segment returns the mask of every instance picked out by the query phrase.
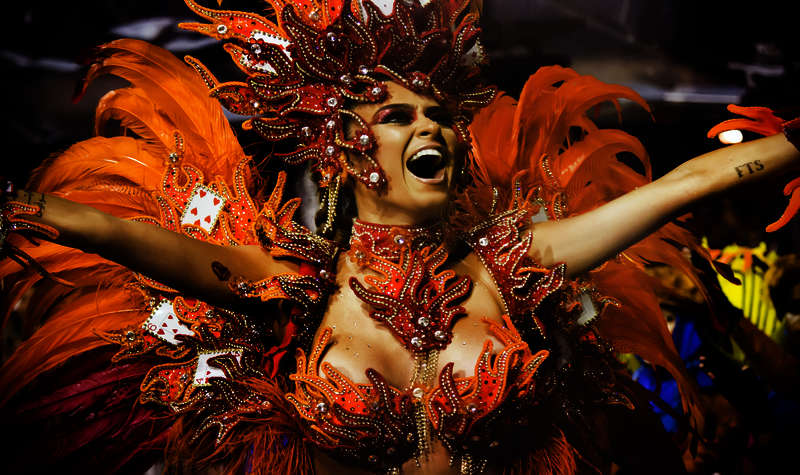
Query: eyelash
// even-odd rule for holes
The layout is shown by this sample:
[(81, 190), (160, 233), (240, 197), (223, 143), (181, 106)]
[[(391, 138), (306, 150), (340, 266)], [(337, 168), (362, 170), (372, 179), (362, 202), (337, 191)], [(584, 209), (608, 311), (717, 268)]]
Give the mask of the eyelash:
[(389, 111), (384, 114), (379, 118), (378, 123), (383, 124), (394, 123), (398, 123), (407, 124), (413, 121), (413, 117), (407, 112), (399, 110), (392, 110), (394, 111)]
[[(415, 120), (415, 115), (406, 111), (400, 110), (390, 110), (381, 115), (378, 119), (377, 123), (382, 124), (409, 124)], [(452, 126), (453, 120), (451, 116), (447, 112), (436, 110), (426, 114), (427, 117), (443, 126), (448, 127)]]

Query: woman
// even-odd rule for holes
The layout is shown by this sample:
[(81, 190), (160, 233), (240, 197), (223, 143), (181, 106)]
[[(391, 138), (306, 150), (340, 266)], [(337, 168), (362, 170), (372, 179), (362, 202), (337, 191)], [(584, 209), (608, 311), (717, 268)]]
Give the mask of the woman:
[[(597, 129), (584, 115), (593, 104), (614, 97), (639, 98), (632, 93), (554, 67), (536, 74), (517, 103), (481, 85), (475, 74), (480, 51), (474, 19), (465, 2), (359, 2), (352, 5), (272, 2), (276, 22), (251, 13), (210, 10), (187, 0), (188, 6), (212, 23), (183, 26), (230, 41), (227, 47), (250, 81), (220, 84), (203, 66), (188, 57), (203, 83), (163, 52), (133, 41), (109, 44), (89, 77), (109, 71), (129, 79), (134, 87), (107, 95), (97, 110), (100, 124), (114, 118), (137, 136), (88, 140), (46, 166), (31, 184), (62, 196), (20, 190), (8, 200), (3, 213), (11, 229), (101, 256), (95, 257), (45, 243), (34, 249), (12, 235), (13, 242), (64, 283), (50, 282), (7, 263), (2, 272), (20, 280), (7, 290), (12, 304), (29, 295), (29, 314), (42, 316), (44, 324), (4, 366), (5, 404), (19, 421), (55, 417), (52, 427), (72, 437), (51, 451), (63, 470), (78, 470), (87, 458), (101, 460), (109, 470), (146, 468), (165, 445), (168, 465), (192, 471), (203, 465), (238, 471), (342, 473), (465, 473), (606, 471), (627, 460), (598, 434), (620, 435), (608, 419), (635, 415), (637, 395), (619, 378), (603, 336), (681, 375), (661, 327), (639, 329), (631, 316), (653, 298), (644, 288), (611, 293), (641, 274), (628, 263), (654, 256), (687, 268), (678, 251), (646, 240), (620, 259), (610, 259), (654, 232), (688, 243), (687, 235), (668, 223), (695, 201), (755, 178), (799, 166), (795, 125), (787, 124), (787, 133), (720, 150), (689, 161), (653, 183), (618, 164), (615, 152), (641, 148), (632, 136)], [(275, 155), (290, 163), (309, 162), (323, 193), (318, 236), (291, 221), (298, 200), (282, 204), (283, 173), (268, 199), (260, 199), (248, 161), (204, 86), (230, 110), (255, 117), (248, 125), (277, 145)], [(587, 184), (584, 163), (605, 161), (612, 173)], [(639, 187), (617, 198), (609, 179)], [(572, 125), (580, 126), (583, 136), (565, 146)], [(474, 150), (467, 156), (468, 123), (477, 111), (471, 130)], [(603, 324), (584, 324), (607, 305)], [(492, 184), (512, 183), (511, 190), (492, 189)], [(637, 321), (658, 324), (658, 314)]]

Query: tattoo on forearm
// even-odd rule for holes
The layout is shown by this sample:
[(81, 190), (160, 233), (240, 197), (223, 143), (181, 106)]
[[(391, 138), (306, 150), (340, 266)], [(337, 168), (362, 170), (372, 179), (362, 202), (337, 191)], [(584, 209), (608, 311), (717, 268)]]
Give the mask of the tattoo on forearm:
[(213, 261), (211, 265), (212, 270), (216, 276), (220, 281), (227, 281), (231, 278), (231, 273), (229, 269), (221, 263), (217, 261)]
[(736, 166), (734, 168), (739, 178), (742, 178), (746, 175), (750, 175), (760, 171), (764, 170), (765, 166), (760, 160), (755, 160), (751, 162), (746, 162), (742, 165)]

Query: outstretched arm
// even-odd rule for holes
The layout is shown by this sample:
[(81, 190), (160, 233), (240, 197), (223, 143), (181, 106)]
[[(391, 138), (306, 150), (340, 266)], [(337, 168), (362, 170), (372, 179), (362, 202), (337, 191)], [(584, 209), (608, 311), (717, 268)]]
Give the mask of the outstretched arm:
[(640, 240), (673, 218), (683, 213), (688, 206), (701, 199), (729, 189), (737, 185), (793, 168), (800, 168), (800, 152), (781, 134), (727, 147), (702, 155), (684, 163), (662, 177), (589, 212), (558, 221), (541, 222), (533, 226), (534, 238), (531, 254), (541, 264), (548, 266), (561, 262), (566, 263), (569, 274), (574, 275), (588, 270)]
[(33, 192), (17, 191), (12, 200), (24, 203), (33, 203), (41, 208), (41, 216), (31, 215), (21, 216), (26, 220), (52, 228), (58, 233), (53, 239), (56, 243), (94, 253), (125, 266), (188, 295), (194, 296), (210, 303), (222, 304), (235, 301), (238, 296), (227, 286), (231, 278), (238, 277), (254, 281), (285, 272), (297, 272), (297, 267), (288, 262), (275, 260), (269, 253), (259, 246), (222, 246), (201, 241), (147, 223), (121, 219), (90, 207), (55, 196)]

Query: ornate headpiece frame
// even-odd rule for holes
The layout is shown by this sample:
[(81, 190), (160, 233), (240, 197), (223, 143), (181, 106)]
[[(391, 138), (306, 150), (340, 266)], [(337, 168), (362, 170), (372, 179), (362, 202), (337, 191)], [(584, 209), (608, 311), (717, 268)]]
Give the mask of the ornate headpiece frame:
[[(467, 127), (473, 111), (488, 104), (494, 98), (495, 88), (481, 85), (478, 78), (479, 67), (486, 59), (478, 38), (477, 15), (469, 10), (470, 0), (265, 0), (267, 17), (249, 12), (216, 10), (200, 6), (192, 0), (184, 0), (190, 8), (211, 23), (182, 23), (180, 27), (226, 41), (225, 48), (248, 78), (246, 82), (219, 82), (201, 63), (190, 57), (185, 58), (202, 76), (216, 98), (231, 112), (251, 117), (242, 127), (254, 129), (267, 140), (281, 145), (275, 155), (289, 164), (311, 163), (313, 175), (320, 186), (336, 188), (346, 174), (352, 175), (370, 189), (384, 191), (387, 182), (383, 171), (372, 156), (377, 146), (375, 138), (365, 121), (350, 110), (354, 104), (382, 102), (388, 95), (382, 80), (391, 79), (416, 92), (434, 97), (437, 101), (455, 106), (454, 128), (462, 141), (468, 141)], [(347, 157), (346, 151), (363, 158), (368, 167), (357, 170)], [(343, 128), (349, 122), (350, 134)]]

